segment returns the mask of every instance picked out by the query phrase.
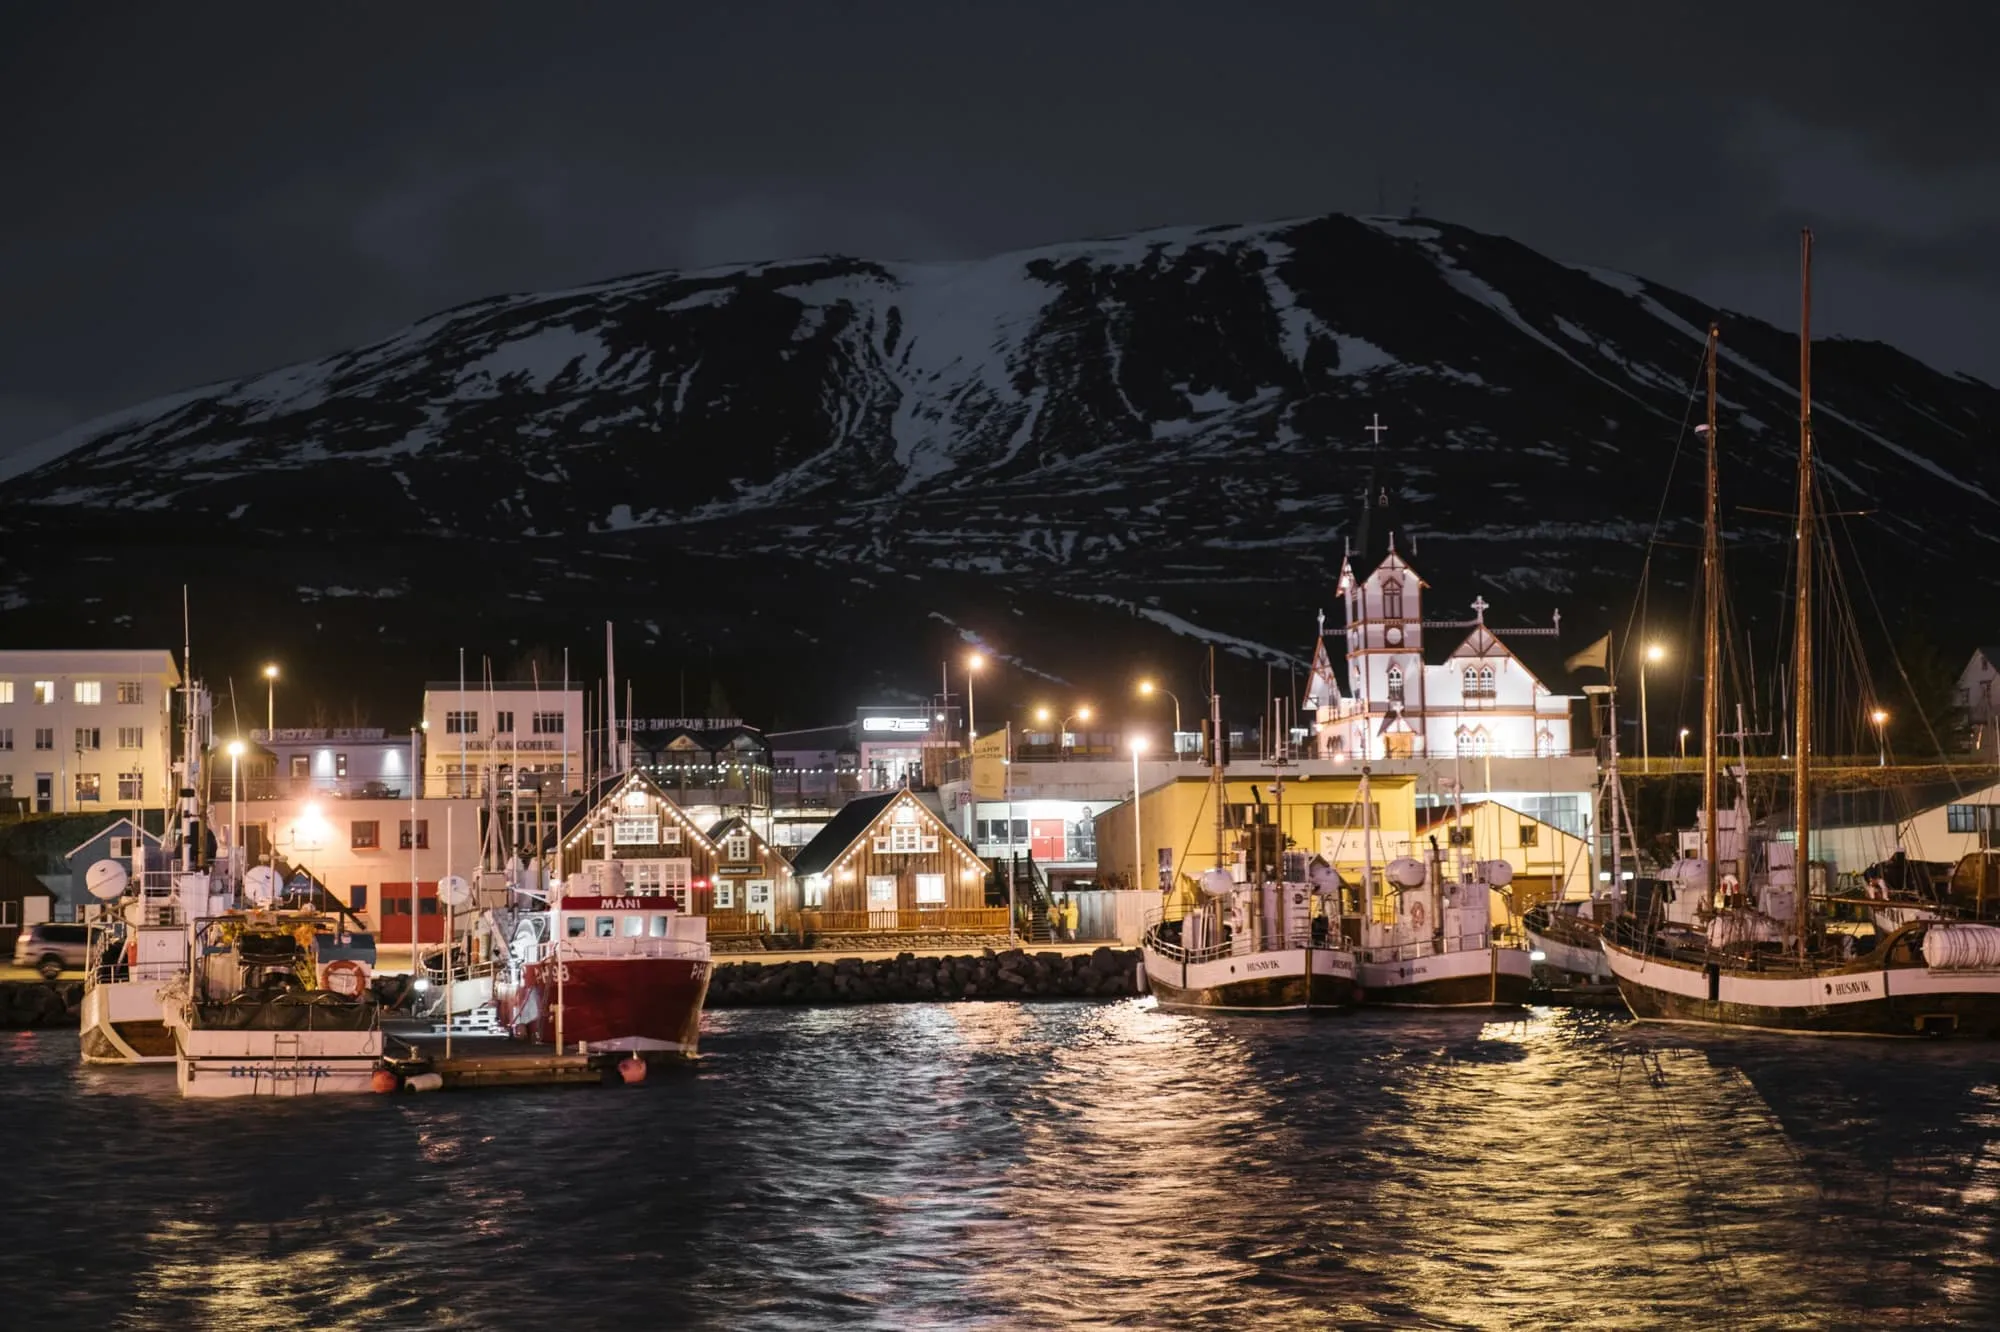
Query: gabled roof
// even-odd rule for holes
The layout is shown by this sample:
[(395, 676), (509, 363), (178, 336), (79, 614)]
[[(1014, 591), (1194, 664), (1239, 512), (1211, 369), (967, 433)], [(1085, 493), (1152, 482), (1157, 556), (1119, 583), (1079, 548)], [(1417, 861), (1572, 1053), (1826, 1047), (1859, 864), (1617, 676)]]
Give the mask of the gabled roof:
[(802, 877), (823, 872), (833, 864), (845, 850), (855, 842), (884, 810), (904, 792), (893, 791), (850, 800), (800, 851), (793, 861), (795, 872)]
[[(1553, 828), (1558, 832), (1575, 840), (1584, 840), (1548, 821), (1496, 800), (1482, 799), (1463, 805), (1462, 811), (1468, 822), (1477, 811), (1489, 806), (1496, 810), (1516, 816), (1522, 821), (1540, 824)], [(1436, 806), (1418, 810), (1417, 828), (1419, 832), (1427, 832), (1454, 820), (1453, 810), (1448, 806)]]
[(1976, 655), (1984, 657), (1990, 666), (2000, 669), (2000, 645), (1989, 645), (1976, 648)]
[(712, 841), (706, 832), (693, 822), (663, 788), (643, 771), (636, 768), (625, 773), (601, 779), (586, 790), (584, 796), (564, 813), (557, 826), (555, 835), (557, 847), (565, 846), (572, 835), (603, 808), (604, 804), (632, 784), (641, 785), (672, 810), (685, 826), (706, 841)]
[[(109, 834), (117, 834), (121, 828), (128, 830), (133, 829), (133, 820), (128, 816), (122, 816), (107, 824), (65, 853), (64, 859), (71, 859), (91, 844)], [(147, 844), (157, 846), (161, 844), (160, 836), (140, 828), (139, 832)]]
[(1311, 668), (1306, 699), (1307, 705), (1314, 707), (1336, 705), (1341, 699), (1341, 691), (1331, 663), (1325, 640), (1323, 636), (1317, 640)]
[(1500, 655), (1511, 657), (1537, 681), (1553, 694), (1570, 694), (1570, 673), (1564, 663), (1564, 655), (1556, 637), (1546, 634), (1509, 636), (1504, 627), (1496, 631), (1492, 625), (1481, 624), (1473, 629), (1446, 659), (1446, 664), (1462, 656), (1489, 658)]

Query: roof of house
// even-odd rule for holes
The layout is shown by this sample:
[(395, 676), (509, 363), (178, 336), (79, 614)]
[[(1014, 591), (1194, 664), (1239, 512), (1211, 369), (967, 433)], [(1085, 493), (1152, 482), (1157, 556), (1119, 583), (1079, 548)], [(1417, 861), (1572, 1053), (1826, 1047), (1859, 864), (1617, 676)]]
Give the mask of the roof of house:
[(824, 872), (859, 838), (874, 821), (903, 792), (891, 791), (875, 795), (861, 796), (849, 801), (794, 857), (794, 870), (801, 877)]
[[(1496, 800), (1482, 799), (1463, 805), (1463, 812), (1467, 817), (1486, 805), (1516, 816), (1523, 821), (1541, 824), (1554, 828), (1566, 836), (1575, 836), (1556, 825)], [(1448, 806), (1434, 806), (1418, 810), (1417, 827), (1419, 832), (1429, 831), (1454, 820), (1454, 811)]]
[[(108, 823), (64, 854), (66, 859), (72, 858), (96, 841), (108, 834), (116, 833), (120, 828), (131, 829), (134, 823), (130, 816), (121, 816)], [(139, 831), (147, 843), (157, 846), (161, 841), (161, 837), (153, 832), (143, 829)]]
[(1941, 780), (1914, 784), (1855, 790), (1815, 792), (1813, 803), (1813, 822), (1818, 829), (1858, 828), (1895, 825), (1925, 811), (1953, 803), (1957, 798), (1992, 787), (1997, 783), (1990, 774), (1977, 777)]

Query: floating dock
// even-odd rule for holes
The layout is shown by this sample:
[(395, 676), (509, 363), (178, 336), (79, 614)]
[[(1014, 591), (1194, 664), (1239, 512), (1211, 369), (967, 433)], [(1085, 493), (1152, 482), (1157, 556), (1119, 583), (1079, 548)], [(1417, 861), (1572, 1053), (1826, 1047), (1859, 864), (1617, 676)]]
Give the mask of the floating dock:
[(620, 1085), (627, 1080), (618, 1067), (628, 1054), (622, 1051), (557, 1053), (548, 1046), (528, 1043), (504, 1036), (469, 1036), (453, 1033), (450, 1055), (446, 1054), (446, 1035), (415, 1024), (385, 1027), (385, 1066), (396, 1074), (402, 1084), (413, 1089), (412, 1080), (433, 1074), (438, 1080), (435, 1084), (417, 1084), (424, 1089), (454, 1090), (571, 1085)]

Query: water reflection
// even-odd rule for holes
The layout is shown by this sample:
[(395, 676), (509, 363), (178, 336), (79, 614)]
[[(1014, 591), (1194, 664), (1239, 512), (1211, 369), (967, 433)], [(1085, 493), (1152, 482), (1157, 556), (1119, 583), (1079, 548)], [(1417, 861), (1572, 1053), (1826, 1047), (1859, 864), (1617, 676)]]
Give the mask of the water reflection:
[(1995, 1322), (2000, 1095), (1989, 1052), (1966, 1047), (1783, 1041), (1639, 1029), (1589, 1014), (1533, 1012), (1516, 1021), (1417, 1013), (1263, 1020), (1160, 1012), (1147, 1002), (925, 1005), (712, 1014), (700, 1067), (656, 1076), (637, 1092), (582, 1090), (228, 1105), (179, 1102), (169, 1073), (77, 1069), (74, 1035), (0, 1040), (0, 1132), (22, 1147), (0, 1250), (9, 1321), (121, 1326), (731, 1327), (1860, 1326)]

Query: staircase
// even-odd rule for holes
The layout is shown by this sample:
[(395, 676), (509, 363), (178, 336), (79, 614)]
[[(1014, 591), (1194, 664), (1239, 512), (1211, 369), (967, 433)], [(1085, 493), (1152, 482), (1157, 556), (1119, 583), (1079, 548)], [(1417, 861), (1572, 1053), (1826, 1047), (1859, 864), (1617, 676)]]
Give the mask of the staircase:
[(1006, 906), (1011, 898), (1016, 914), (1016, 928), (1023, 941), (1029, 943), (1051, 943), (1056, 936), (1052, 922), (1053, 901), (1046, 875), (1030, 854), (992, 859), (988, 883), (988, 900), (991, 905)]

